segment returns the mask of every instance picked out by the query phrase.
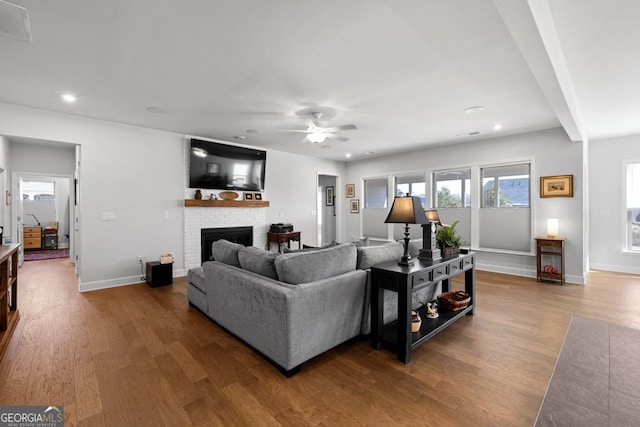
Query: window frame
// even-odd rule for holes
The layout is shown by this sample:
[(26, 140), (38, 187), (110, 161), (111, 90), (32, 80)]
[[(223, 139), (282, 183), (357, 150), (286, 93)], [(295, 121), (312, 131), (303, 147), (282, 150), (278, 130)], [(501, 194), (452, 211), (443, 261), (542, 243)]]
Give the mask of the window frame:
[[(640, 244), (635, 250), (633, 246), (633, 222), (634, 224), (633, 215), (634, 211), (640, 213), (640, 203), (636, 202), (638, 205), (632, 204), (630, 207), (629, 171), (629, 167), (636, 164), (639, 171), (640, 169), (640, 159), (638, 160), (627, 160), (623, 162), (623, 192), (622, 196), (623, 200), (623, 207), (622, 211), (624, 219), (623, 220), (623, 227), (624, 231), (623, 236), (623, 252), (640, 255)], [(640, 174), (636, 179), (640, 187)]]

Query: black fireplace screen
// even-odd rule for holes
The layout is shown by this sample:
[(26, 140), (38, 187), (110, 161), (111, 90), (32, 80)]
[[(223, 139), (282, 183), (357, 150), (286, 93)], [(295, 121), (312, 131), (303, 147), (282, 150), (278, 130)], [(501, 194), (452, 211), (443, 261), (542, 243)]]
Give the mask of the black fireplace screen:
[(213, 259), (212, 254), (212, 243), (218, 240), (223, 239), (246, 246), (253, 246), (253, 227), (249, 226), (247, 227), (233, 227), (213, 228), (201, 229), (201, 263), (208, 261)]

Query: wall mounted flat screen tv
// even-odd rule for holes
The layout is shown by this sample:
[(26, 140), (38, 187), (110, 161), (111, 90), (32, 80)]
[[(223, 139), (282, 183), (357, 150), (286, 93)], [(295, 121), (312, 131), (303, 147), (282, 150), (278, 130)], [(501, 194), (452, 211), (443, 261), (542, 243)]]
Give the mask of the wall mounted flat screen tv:
[(190, 149), (189, 176), (189, 187), (199, 189), (211, 189), (249, 191), (264, 191), (266, 159), (266, 151), (196, 139), (191, 139)]

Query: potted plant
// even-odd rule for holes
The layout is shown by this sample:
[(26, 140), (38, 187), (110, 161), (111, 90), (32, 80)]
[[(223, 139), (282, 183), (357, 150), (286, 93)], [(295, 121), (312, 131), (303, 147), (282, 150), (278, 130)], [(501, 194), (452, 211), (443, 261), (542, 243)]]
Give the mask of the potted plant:
[(460, 247), (464, 244), (464, 240), (457, 234), (455, 229), (460, 220), (457, 220), (450, 225), (443, 224), (436, 232), (436, 238), (440, 247), (443, 256), (449, 256), (460, 252)]

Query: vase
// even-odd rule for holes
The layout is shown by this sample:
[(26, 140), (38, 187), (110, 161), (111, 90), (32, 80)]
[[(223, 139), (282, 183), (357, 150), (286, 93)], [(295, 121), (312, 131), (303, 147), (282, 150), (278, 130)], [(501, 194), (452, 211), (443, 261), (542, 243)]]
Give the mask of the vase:
[(414, 333), (419, 331), (421, 326), (421, 320), (420, 316), (416, 311), (412, 311), (412, 318), (411, 329)]
[(202, 195), (201, 190), (196, 190), (195, 194), (195, 198), (196, 200), (200, 200), (202, 199)]

